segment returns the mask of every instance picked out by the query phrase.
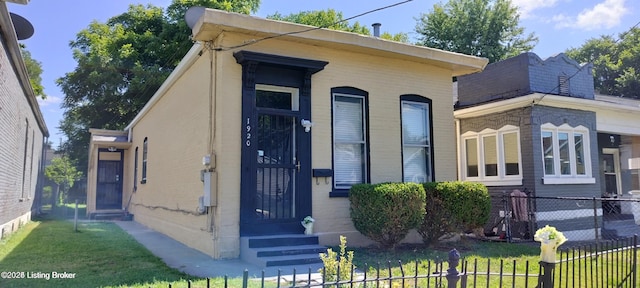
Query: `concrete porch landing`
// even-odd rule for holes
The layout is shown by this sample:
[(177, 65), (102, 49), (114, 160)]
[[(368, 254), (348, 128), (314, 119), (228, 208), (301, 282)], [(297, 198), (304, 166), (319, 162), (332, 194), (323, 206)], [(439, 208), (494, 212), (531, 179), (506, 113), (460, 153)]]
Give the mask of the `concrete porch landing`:
[(314, 273), (313, 277), (320, 277), (317, 272), (322, 266), (322, 264), (316, 264), (293, 266), (270, 267), (262, 268), (254, 264), (237, 259), (216, 260), (205, 254), (189, 247), (169, 237), (139, 223), (134, 221), (113, 221), (120, 227), (154, 254), (160, 258), (170, 267), (194, 276), (201, 277), (222, 277), (226, 275), (230, 277), (242, 277), (243, 271), (247, 269), (250, 277), (260, 277), (263, 269), (265, 273), (265, 277), (274, 277), (278, 275), (278, 270), (280, 270), (282, 275), (292, 275), (295, 269), (297, 275), (304, 275), (306, 278), (310, 267), (312, 273)]

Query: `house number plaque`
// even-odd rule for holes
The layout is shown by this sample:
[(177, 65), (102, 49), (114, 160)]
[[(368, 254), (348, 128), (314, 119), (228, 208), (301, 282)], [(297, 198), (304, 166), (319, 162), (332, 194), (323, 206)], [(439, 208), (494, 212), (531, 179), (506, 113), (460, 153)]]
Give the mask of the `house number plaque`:
[(245, 143), (247, 147), (250, 147), (251, 145), (251, 128), (250, 119), (248, 116), (246, 123), (246, 141)]

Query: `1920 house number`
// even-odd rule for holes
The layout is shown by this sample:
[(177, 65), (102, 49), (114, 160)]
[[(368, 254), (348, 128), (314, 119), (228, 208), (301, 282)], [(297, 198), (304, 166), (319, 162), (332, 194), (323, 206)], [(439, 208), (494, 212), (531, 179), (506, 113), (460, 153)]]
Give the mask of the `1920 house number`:
[(248, 116), (246, 123), (246, 141), (245, 143), (247, 147), (250, 147), (251, 145), (251, 128), (250, 119)]

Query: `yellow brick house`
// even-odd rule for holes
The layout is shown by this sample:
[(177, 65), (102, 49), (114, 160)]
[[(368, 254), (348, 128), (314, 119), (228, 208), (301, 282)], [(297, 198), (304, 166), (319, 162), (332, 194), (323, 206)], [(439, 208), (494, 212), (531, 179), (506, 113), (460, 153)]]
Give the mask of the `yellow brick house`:
[[(356, 231), (349, 216), (348, 190), (351, 185), (364, 182), (456, 180), (456, 151), (452, 96), (452, 77), (481, 71), (487, 63), (485, 59), (345, 32), (323, 29), (209, 9), (205, 9), (192, 31), (196, 43), (161, 87), (124, 131), (92, 130), (88, 187), (88, 213), (124, 209), (133, 215), (135, 220), (216, 258), (236, 258), (241, 254), (240, 241), (245, 236), (275, 234), (302, 234), (304, 230), (300, 222), (306, 215), (315, 218), (314, 233), (323, 245), (338, 244), (339, 235), (346, 235), (353, 245), (367, 243), (365, 238)], [(416, 237), (406, 241), (421, 241)]]

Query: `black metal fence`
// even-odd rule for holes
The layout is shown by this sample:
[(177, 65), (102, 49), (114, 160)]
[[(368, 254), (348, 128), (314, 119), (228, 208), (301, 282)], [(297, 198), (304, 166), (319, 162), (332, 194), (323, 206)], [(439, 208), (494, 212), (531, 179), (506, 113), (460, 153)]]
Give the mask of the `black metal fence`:
[[(250, 278), (248, 272), (244, 272), (241, 283), (237, 286), (229, 285), (229, 278), (225, 276), (223, 284), (211, 286), (210, 278), (202, 285), (193, 285), (193, 287), (259, 287), (289, 287), (293, 288), (312, 287), (442, 287), (582, 287), (637, 287), (638, 261), (638, 236), (615, 240), (606, 240), (595, 243), (569, 247), (558, 252), (559, 259), (555, 263), (535, 262), (512, 260), (501, 260), (497, 263), (475, 259), (471, 262), (461, 259), (456, 249), (450, 250), (448, 262), (425, 262), (415, 261), (415, 265), (412, 269), (406, 268), (392, 269), (391, 262), (363, 271), (359, 271), (351, 267), (348, 279), (338, 279), (329, 280), (321, 274), (310, 270), (285, 276), (279, 273), (277, 277), (266, 278), (263, 271), (262, 277)], [(188, 287), (192, 287), (190, 281)]]
[(491, 218), (485, 229), (485, 234), (489, 237), (510, 242), (532, 241), (536, 230), (547, 225), (553, 226), (564, 233), (570, 241), (587, 241), (610, 240), (629, 237), (640, 233), (640, 199), (631, 199), (612, 197), (547, 197), (533, 196), (534, 193), (525, 190), (520, 196), (509, 193), (504, 193), (500, 196), (492, 196), (493, 209)]

